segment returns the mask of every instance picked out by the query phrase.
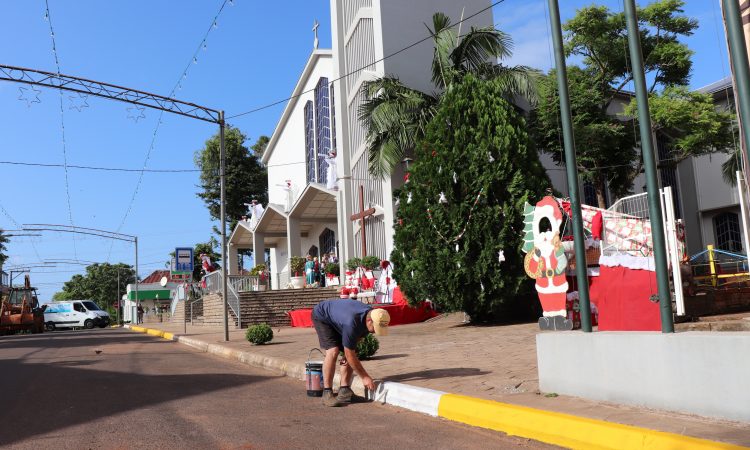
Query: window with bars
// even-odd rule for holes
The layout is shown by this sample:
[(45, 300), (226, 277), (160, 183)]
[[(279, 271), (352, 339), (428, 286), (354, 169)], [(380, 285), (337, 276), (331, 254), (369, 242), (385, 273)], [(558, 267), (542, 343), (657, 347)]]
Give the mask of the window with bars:
[(331, 253), (336, 253), (336, 244), (335, 235), (333, 231), (327, 228), (319, 235), (319, 244), (320, 250), (322, 254)]
[(326, 183), (327, 179), (327, 163), (325, 159), (331, 150), (330, 103), (328, 78), (322, 76), (319, 80), (314, 92), (315, 100), (315, 120), (316, 138), (317, 160), (317, 182), (322, 183)]
[(307, 183), (314, 182), (316, 181), (316, 164), (315, 145), (314, 132), (313, 101), (307, 101), (304, 108), (305, 130), (306, 163)]
[(725, 212), (717, 215), (713, 218), (716, 236), (716, 242), (717, 248), (732, 252), (739, 252), (743, 251), (738, 214), (731, 212)]

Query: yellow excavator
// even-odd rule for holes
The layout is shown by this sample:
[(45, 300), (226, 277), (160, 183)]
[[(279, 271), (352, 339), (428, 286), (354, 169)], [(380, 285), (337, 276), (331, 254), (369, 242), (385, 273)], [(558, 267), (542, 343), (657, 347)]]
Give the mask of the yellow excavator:
[(29, 276), (26, 274), (23, 287), (10, 287), (0, 303), (0, 335), (7, 334), (12, 334), (21, 331), (29, 331), (35, 334), (44, 332), (44, 312), (46, 305), (40, 307), (37, 295), (36, 288), (31, 286)]

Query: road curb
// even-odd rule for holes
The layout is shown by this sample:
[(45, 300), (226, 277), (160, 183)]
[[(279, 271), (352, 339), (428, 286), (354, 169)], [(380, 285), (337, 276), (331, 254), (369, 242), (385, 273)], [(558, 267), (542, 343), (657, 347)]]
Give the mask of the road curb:
[[(741, 446), (599, 420), (455, 394), (399, 383), (383, 381), (371, 397), (374, 401), (445, 419), (565, 447), (581, 449), (619, 449), (624, 448), (645, 450), (689, 448), (693, 450), (712, 449), (736, 450), (749, 448)], [(124, 328), (178, 342), (201, 351), (237, 361), (251, 366), (273, 371), (300, 380), (304, 379), (305, 364), (292, 363), (282, 359), (228, 348), (220, 344), (210, 344), (200, 340), (158, 330), (125, 324)], [(356, 394), (365, 396), (364, 388), (357, 377), (351, 387)], [(333, 383), (338, 385), (338, 373)]]

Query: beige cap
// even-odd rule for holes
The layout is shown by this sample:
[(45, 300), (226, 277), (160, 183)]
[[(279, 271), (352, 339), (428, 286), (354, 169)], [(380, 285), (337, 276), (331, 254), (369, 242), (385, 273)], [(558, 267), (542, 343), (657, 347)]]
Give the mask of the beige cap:
[(380, 308), (376, 308), (371, 310), (370, 317), (373, 322), (374, 333), (379, 336), (384, 336), (388, 335), (390, 319), (389, 313), (385, 310)]

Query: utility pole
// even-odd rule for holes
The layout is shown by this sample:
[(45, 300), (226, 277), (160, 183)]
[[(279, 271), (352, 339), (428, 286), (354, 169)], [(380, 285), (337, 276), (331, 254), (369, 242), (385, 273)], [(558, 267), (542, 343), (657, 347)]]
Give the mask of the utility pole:
[(660, 305), (661, 323), (662, 333), (674, 333), (672, 305), (665, 243), (664, 226), (661, 208), (659, 188), (648, 99), (648, 90), (646, 85), (635, 0), (624, 0), (625, 6), (625, 15), (627, 26), (628, 42), (637, 102), (642, 154), (644, 164), (647, 186), (647, 194), (657, 281), (658, 297)]

